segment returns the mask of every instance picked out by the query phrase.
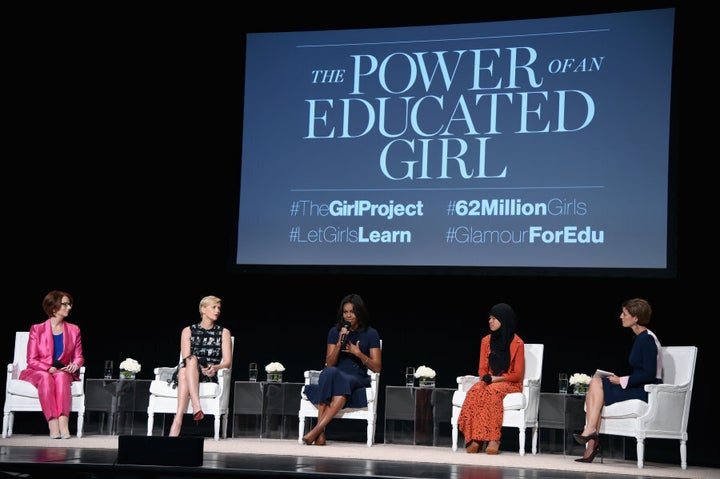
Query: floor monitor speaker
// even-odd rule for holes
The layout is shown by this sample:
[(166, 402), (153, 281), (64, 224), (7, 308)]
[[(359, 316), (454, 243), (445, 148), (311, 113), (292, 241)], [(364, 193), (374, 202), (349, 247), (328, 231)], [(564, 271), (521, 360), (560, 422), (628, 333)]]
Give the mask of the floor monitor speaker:
[(118, 464), (162, 465), (173, 466), (203, 466), (204, 437), (184, 436), (173, 437), (159, 436), (139, 436), (121, 435), (118, 439)]

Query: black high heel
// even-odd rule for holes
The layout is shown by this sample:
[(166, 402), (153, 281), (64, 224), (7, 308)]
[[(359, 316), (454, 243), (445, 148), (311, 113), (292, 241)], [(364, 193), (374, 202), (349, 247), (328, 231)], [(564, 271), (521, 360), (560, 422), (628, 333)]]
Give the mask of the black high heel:
[[(595, 442), (591, 452), (587, 455), (584, 455), (583, 457), (575, 459), (575, 462), (588, 463), (592, 463), (596, 455), (600, 454), (600, 458), (601, 464), (603, 463), (602, 448), (598, 438), (592, 438), (587, 440), (589, 441), (594, 440)], [(590, 448), (586, 447), (586, 450)]]
[(585, 436), (575, 433), (573, 435), (574, 438), (579, 444), (584, 445), (590, 440), (598, 440), (598, 433), (596, 432)]

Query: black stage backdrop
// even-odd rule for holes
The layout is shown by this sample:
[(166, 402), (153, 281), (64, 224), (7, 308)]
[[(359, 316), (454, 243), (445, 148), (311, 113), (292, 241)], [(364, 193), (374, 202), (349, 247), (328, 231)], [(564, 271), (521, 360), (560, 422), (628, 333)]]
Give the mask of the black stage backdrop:
[[(720, 464), (708, 431), (715, 337), (709, 332), (714, 305), (697, 297), (695, 276), (711, 277), (708, 223), (702, 216), (709, 162), (698, 160), (702, 139), (689, 112), (702, 95), (691, 60), (696, 19), (702, 14), (685, 5), (678, 6), (672, 128), (677, 132), (670, 156), (676, 156), (678, 275), (663, 279), (576, 277), (543, 277), (239, 274), (230, 270), (237, 203), (242, 110), (242, 49), (245, 31), (363, 27), (390, 25), (506, 19), (517, 13), (446, 8), (448, 12), (415, 13), (411, 19), (398, 13), (361, 12), (344, 17), (336, 10), (257, 14), (191, 10), (119, 12), (24, 11), (15, 17), (21, 27), (11, 47), (11, 121), (5, 132), (12, 146), (4, 154), (5, 333), (0, 338), (5, 363), (12, 360), (14, 332), (45, 319), (40, 302), (50, 289), (66, 289), (76, 297), (70, 320), (82, 326), (88, 377), (101, 377), (103, 360), (133, 357), (143, 365), (139, 378), (150, 378), (155, 366), (175, 363), (181, 327), (197, 320), (199, 298), (212, 293), (224, 299), (221, 322), (236, 335), (234, 380), (246, 379), (248, 362), (283, 362), (287, 381), (301, 381), (303, 370), (323, 366), (326, 330), (333, 324), (339, 299), (349, 291), (363, 295), (384, 342), (382, 386), (402, 383), (404, 366), (429, 365), (438, 371), (437, 386), (454, 387), (456, 375), (476, 372), (480, 338), (487, 333), (487, 311), (494, 302), (513, 304), (519, 317), (519, 332), (526, 342), (545, 343), (542, 391), (556, 391), (558, 372), (591, 372), (597, 368), (625, 372), (633, 333), (620, 327), (620, 302), (634, 296), (646, 297), (655, 308), (651, 326), (664, 345), (698, 345), (699, 352), (689, 429), (688, 464), (714, 467)], [(679, 463), (678, 443), (674, 441), (648, 442), (646, 459)], [(544, 6), (528, 10), (528, 17), (586, 13)], [(381, 400), (377, 439), (382, 440), (383, 412)], [(295, 18), (292, 26), (278, 19)], [(655, 8), (675, 5), (658, 1)]]

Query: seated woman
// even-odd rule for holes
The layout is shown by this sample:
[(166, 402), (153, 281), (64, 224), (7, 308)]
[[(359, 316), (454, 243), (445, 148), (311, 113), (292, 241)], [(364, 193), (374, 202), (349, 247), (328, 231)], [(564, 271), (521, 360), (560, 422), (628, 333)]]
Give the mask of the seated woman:
[(197, 425), (204, 417), (199, 398), (199, 382), (218, 382), (216, 373), (219, 369), (231, 367), (232, 363), (232, 346), (231, 333), (228, 329), (216, 324), (221, 311), (221, 299), (215, 296), (207, 296), (201, 299), (199, 306), (201, 321), (184, 328), (181, 333), (181, 355), (182, 359), (178, 367), (176, 375), (173, 379), (173, 383), (178, 389), (177, 399), (178, 403), (177, 411), (170, 429), (169, 436), (179, 436), (182, 425), (183, 416), (187, 409), (189, 401), (192, 405), (194, 421)]
[(306, 445), (326, 445), (325, 428), (340, 410), (346, 407), (356, 408), (368, 406), (365, 388), (370, 387), (370, 378), (367, 371), (380, 372), (382, 364), (380, 341), (378, 331), (368, 325), (368, 313), (364, 302), (358, 294), (349, 294), (341, 300), (337, 315), (337, 323), (329, 329), (327, 336), (326, 364), (319, 377), (318, 384), (305, 385), (305, 394), (312, 403), (318, 405), (318, 421), (314, 428), (301, 438)]

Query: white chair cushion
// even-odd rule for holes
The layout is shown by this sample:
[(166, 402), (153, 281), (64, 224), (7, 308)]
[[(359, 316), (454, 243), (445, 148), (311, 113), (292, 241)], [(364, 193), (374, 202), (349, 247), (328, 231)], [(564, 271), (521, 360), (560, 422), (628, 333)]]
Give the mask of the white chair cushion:
[[(38, 398), (38, 390), (30, 383), (26, 381), (18, 379), (11, 379), (7, 387), (8, 393), (20, 396), (34, 398)], [(71, 385), (71, 396), (83, 396), (83, 384), (79, 381), (73, 381)]]
[[(504, 409), (509, 410), (517, 410), (521, 409), (525, 407), (525, 396), (521, 393), (510, 393), (505, 396), (503, 400), (503, 405)], [(452, 406), (462, 407), (463, 403), (465, 399), (466, 393), (459, 391), (454, 391), (452, 399)]]
[[(152, 380), (150, 387), (150, 393), (160, 397), (168, 397), (177, 398), (177, 388), (174, 388), (165, 381)], [(219, 393), (220, 387), (218, 383), (210, 382), (201, 382), (199, 385), (199, 398), (215, 398)]]
[(648, 403), (638, 399), (633, 399), (631, 400), (626, 400), (617, 402), (608, 406), (604, 406), (601, 414), (603, 418), (626, 418), (639, 417), (645, 414), (648, 408)]

